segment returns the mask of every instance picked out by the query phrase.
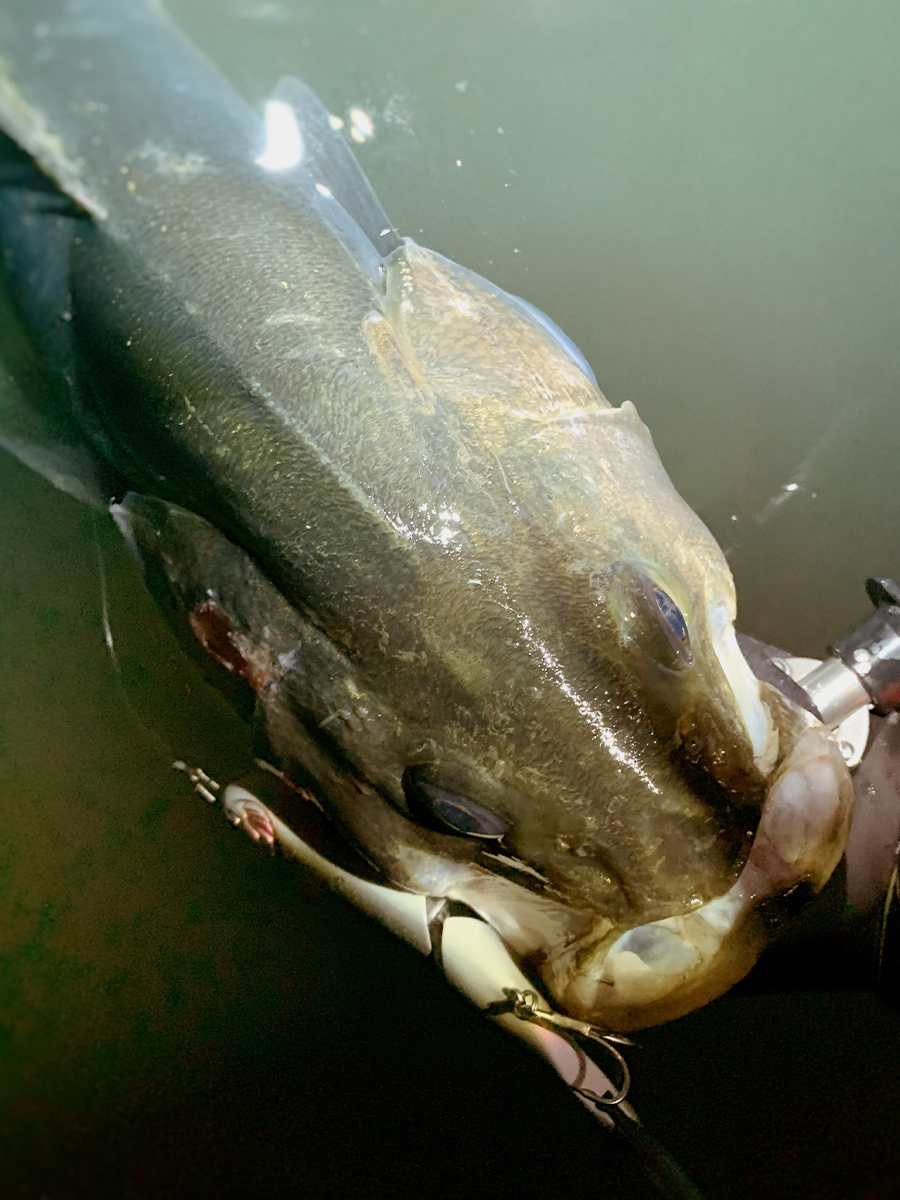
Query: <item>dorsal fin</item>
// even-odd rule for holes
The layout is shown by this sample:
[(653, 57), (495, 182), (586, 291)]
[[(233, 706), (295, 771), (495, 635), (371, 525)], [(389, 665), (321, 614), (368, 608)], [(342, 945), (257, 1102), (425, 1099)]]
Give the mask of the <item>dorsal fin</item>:
[(313, 91), (298, 78), (286, 76), (279, 81), (270, 99), (289, 105), (294, 113), (303, 143), (302, 165), (318, 185), (325, 188), (362, 230), (381, 257), (386, 257), (402, 244), (402, 240), (392, 226), (355, 156), (341, 134), (332, 127), (329, 114)]

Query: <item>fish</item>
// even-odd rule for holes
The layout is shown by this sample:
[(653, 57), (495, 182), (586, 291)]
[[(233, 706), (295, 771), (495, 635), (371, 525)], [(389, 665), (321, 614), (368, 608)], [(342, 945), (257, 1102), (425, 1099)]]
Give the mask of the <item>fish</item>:
[(835, 742), (815, 717), (753, 674), (737, 643), (735, 585), (720, 547), (673, 486), (632, 403), (609, 404), (582, 354), (546, 315), (468, 270), (396, 233), (329, 113), (299, 79), (281, 79), (260, 115), (176, 29), (157, 0), (4, 0), (0, 7), (0, 127), (11, 140), (0, 181), (0, 231), (7, 288), (49, 380), (40, 413), (0, 433), (5, 445), (60, 485), (113, 515), (176, 626), (247, 696), (277, 769), (317, 802), (355, 854), (392, 888), (461, 905), (487, 923), (563, 1014), (622, 1032), (672, 1019), (714, 998), (743, 976), (798, 903), (825, 885), (846, 845), (852, 799), (850, 776)]

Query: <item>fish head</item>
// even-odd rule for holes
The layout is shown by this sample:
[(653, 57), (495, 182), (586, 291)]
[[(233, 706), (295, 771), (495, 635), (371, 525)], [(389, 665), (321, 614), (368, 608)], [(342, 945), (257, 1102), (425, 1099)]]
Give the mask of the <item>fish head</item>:
[[(407, 257), (407, 270), (427, 281), (406, 283), (395, 319), (395, 342), (420, 381), (438, 380), (454, 402), (432, 405), (432, 422), (451, 409), (459, 422), (439, 439), (465, 460), (467, 479), (492, 479), (488, 499), (446, 491), (429, 508), (428, 536), (419, 537), (417, 613), (421, 655), (391, 702), (409, 736), (398, 807), (436, 837), (468, 844), (472, 876), (447, 888), (500, 926), (503, 906), (508, 936), (568, 1011), (624, 1029), (676, 1016), (725, 989), (749, 968), (780, 910), (778, 896), (821, 888), (840, 857), (848, 828), (851, 794), (849, 774), (831, 738), (804, 712), (754, 676), (736, 643), (736, 588), (717, 541), (675, 490), (633, 405), (610, 406), (567, 350), (519, 326), (506, 301), (455, 267), (418, 252)], [(410, 886), (436, 885), (406, 836), (390, 871)], [(510, 892), (495, 904), (498, 876), (529, 893), (530, 903)], [(545, 916), (554, 905), (559, 919), (555, 942), (548, 940)], [(414, 512), (400, 522), (405, 537), (416, 537)], [(432, 478), (452, 479), (453, 463), (445, 459)]]
[[(718, 544), (673, 488), (633, 407), (627, 405), (556, 423), (532, 439), (532, 448), (566, 439), (565, 460), (581, 468), (582, 485), (597, 491), (597, 472), (610, 481), (603, 504), (577, 506), (578, 516), (543, 530), (524, 515), (531, 499), (524, 462), (507, 455), (507, 479), (520, 500), (522, 535), (509, 538), (505, 568), (470, 588), (460, 645), (454, 646), (454, 623), (446, 614), (432, 645), (467, 680), (466, 704), (442, 690), (416, 689), (421, 759), (403, 773), (408, 816), (443, 836), (469, 842), (472, 867), (499, 873), (542, 900), (542, 907), (498, 890), (474, 873), (451, 892), (497, 922), (496, 905), (505, 907), (507, 937), (536, 968), (563, 1008), (591, 1020), (626, 1029), (678, 1015), (726, 989), (750, 967), (780, 911), (777, 896), (820, 888), (840, 858), (850, 813), (849, 775), (830, 737), (801, 710), (755, 678), (738, 647), (734, 630), (736, 606), (732, 576)], [(546, 940), (546, 905), (566, 914), (555, 944)]]
[(392, 373), (368, 438), (358, 438), (352, 465), (374, 518), (370, 534), (347, 533), (324, 600), (314, 593), (326, 537), (315, 522), (334, 519), (336, 505), (309, 508), (303, 525), (286, 502), (284, 543), (306, 572), (299, 581), (277, 556), (259, 560), (203, 520), (166, 502), (126, 500), (115, 514), (124, 532), (207, 652), (252, 687), (274, 752), (292, 777), (303, 780), (359, 851), (395, 886), (464, 903), (488, 920), (564, 1011), (611, 1028), (629, 1029), (676, 1017), (722, 992), (750, 968), (780, 910), (780, 897), (822, 887), (842, 854), (852, 792), (847, 769), (826, 730), (752, 674), (734, 639), (735, 591), (728, 564), (710, 532), (675, 491), (632, 404), (608, 405), (580, 362), (507, 297), (435, 256), (407, 249), (399, 294), (365, 326), (373, 354)]

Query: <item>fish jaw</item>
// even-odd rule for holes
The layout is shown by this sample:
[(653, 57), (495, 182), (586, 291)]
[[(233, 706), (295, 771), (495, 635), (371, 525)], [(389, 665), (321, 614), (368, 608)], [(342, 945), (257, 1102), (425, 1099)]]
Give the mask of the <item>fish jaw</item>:
[(764, 774), (768, 774), (778, 760), (779, 736), (769, 708), (762, 697), (759, 683), (739, 648), (734, 625), (735, 614), (734, 605), (718, 598), (707, 603), (707, 619), (716, 658), (725, 675), (752, 746), (755, 767)]
[(820, 891), (836, 866), (847, 842), (852, 804), (852, 787), (849, 772), (832, 737), (816, 722), (802, 732), (769, 788), (751, 850), (739, 877), (725, 894), (687, 913), (626, 929), (609, 931), (608, 922), (602, 922), (580, 939), (549, 955), (540, 969), (546, 986), (566, 1012), (620, 1031), (641, 1028), (676, 1018), (722, 994), (748, 972), (765, 942), (765, 928), (758, 907), (802, 883)]

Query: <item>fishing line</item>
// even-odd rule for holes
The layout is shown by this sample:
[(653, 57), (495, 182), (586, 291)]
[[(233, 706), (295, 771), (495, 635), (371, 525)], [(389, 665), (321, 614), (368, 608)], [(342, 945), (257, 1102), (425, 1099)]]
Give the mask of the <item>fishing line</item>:
[(582, 1085), (583, 1067), (577, 1080), (567, 1084), (586, 1103), (606, 1131), (619, 1139), (662, 1200), (704, 1200), (703, 1195), (667, 1148), (643, 1127), (632, 1108), (624, 1103), (631, 1085), (630, 1068), (618, 1045), (633, 1046), (633, 1042), (625, 1036), (567, 1016), (540, 1008), (540, 997), (534, 991), (520, 991), (514, 988), (503, 988), (504, 1000), (494, 1002), (482, 1011), (493, 1018), (508, 1013), (522, 1020), (544, 1025), (565, 1039), (582, 1059), (588, 1057), (597, 1065), (593, 1056), (587, 1056), (577, 1039), (582, 1038), (602, 1047), (618, 1064), (621, 1080), (618, 1088), (610, 1081), (611, 1094), (600, 1095)]
[(99, 574), (101, 601), (101, 614), (104, 639), (112, 662), (117, 672), (121, 677), (121, 673), (116, 653), (109, 619), (108, 584), (96, 522), (96, 514), (94, 510), (90, 510), (92, 530)]
[(139, 713), (130, 695), (125, 681), (115, 643), (110, 616), (108, 576), (102, 550), (97, 522), (97, 512), (93, 509), (89, 509), (99, 577), (101, 618), (103, 637), (119, 690), (127, 709), (138, 728), (149, 736), (162, 750), (164, 758), (170, 763), (178, 757), (171, 743)]

